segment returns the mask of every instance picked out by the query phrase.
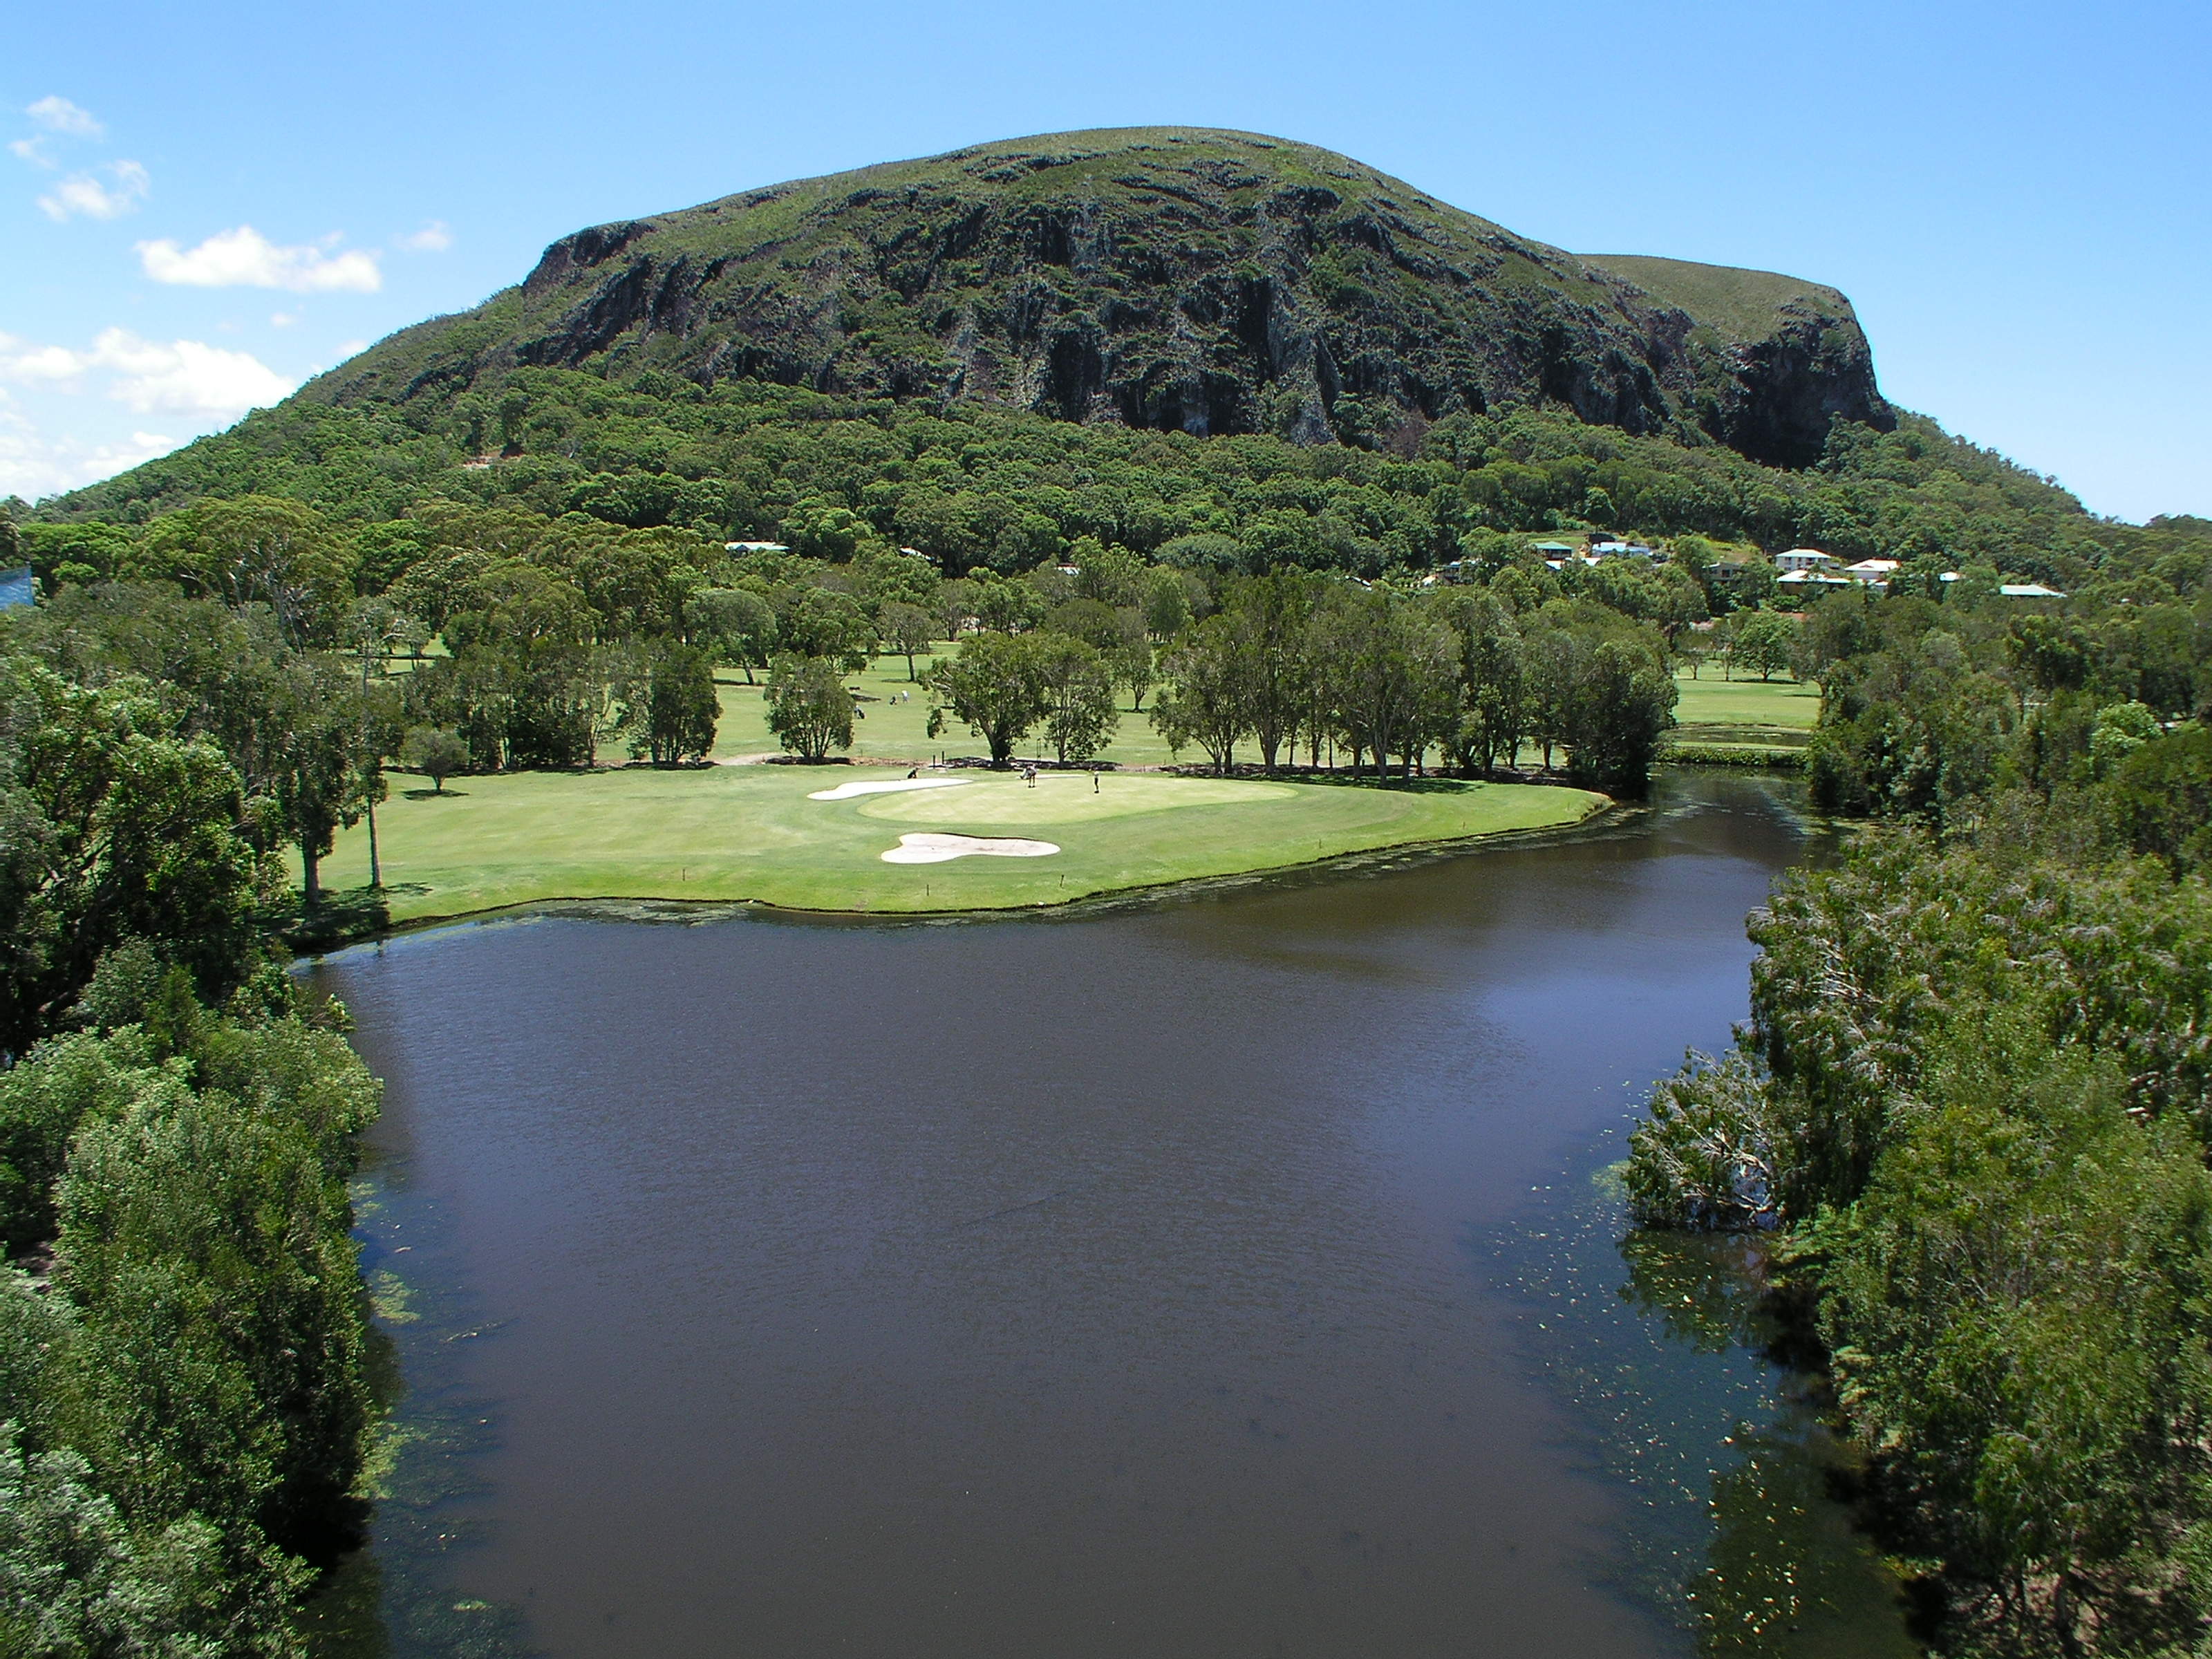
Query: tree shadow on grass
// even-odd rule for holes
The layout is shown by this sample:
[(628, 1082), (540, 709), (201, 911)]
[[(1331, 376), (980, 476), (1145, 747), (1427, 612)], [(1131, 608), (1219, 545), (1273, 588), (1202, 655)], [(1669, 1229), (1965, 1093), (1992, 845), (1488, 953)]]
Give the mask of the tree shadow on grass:
[(452, 788), (443, 790), (416, 788), (400, 791), (402, 798), (410, 801), (435, 799), (460, 799), (467, 797), (468, 792)]
[(315, 953), (384, 932), (390, 927), (389, 898), (394, 893), (422, 890), (407, 885), (324, 890), (319, 904), (308, 909), (295, 891), (274, 920), (278, 935), (287, 947), (297, 953)]

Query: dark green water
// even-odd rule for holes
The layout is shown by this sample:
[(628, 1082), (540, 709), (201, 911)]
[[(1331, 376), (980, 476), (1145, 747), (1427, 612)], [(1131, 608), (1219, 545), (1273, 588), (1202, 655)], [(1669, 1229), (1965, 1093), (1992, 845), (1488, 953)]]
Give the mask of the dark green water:
[(1684, 774), (1645, 811), (1597, 832), (1291, 884), (1254, 884), (1054, 919), (865, 927), (732, 915), (681, 922), (555, 916), (447, 930), (336, 957), (316, 971), (355, 1008), (362, 1048), (391, 1086), (361, 1192), (363, 1242), (403, 1391), (376, 1540), (325, 1601), (330, 1654), (1105, 1656), (1907, 1654), (1893, 1589), (1827, 1492), (1831, 1452), (1795, 1383), (1756, 1350), (1744, 1262), (1730, 1251), (1628, 1238), (1605, 1180), (1644, 1087), (1691, 1043), (1715, 1048), (1745, 1011), (1745, 914), (1807, 846), (1783, 785)]

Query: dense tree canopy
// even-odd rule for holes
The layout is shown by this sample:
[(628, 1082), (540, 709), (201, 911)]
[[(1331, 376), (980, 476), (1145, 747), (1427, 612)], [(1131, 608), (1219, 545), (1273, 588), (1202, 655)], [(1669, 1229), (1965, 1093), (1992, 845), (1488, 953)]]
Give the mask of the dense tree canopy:
[(1947, 1648), (1972, 1652), (2129, 1655), (2197, 1651), (2212, 1626), (2212, 1579), (2199, 1540), (2212, 1530), (2212, 1369), (2206, 1365), (2205, 1297), (2212, 1284), (2212, 1066), (2199, 1035), (2212, 1020), (2212, 890), (2200, 868), (2212, 838), (2198, 565), (2096, 602), (2021, 612), (1960, 584), (1820, 600), (1796, 647), (1826, 686), (1808, 771), (1816, 803), (1879, 819), (1838, 869), (1791, 875), (1753, 921), (1753, 1020), (1735, 1054), (1694, 1063), (1656, 1091), (1626, 1172), (1638, 1211), (1660, 1224), (1773, 1228), (1833, 1366), (1843, 1414), (1874, 1461), (1887, 1547), (1936, 1565)]

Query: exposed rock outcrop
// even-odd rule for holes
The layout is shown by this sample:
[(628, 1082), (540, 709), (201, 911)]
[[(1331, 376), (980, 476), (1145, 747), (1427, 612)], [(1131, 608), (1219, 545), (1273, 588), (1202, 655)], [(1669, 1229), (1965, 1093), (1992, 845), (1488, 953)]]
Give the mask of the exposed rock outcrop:
[(1565, 405), (1585, 420), (1642, 431), (1693, 426), (1759, 459), (1795, 466), (1816, 458), (1834, 416), (1891, 426), (1857, 321), (1840, 293), (1786, 277), (1647, 259), (1578, 258), (1436, 202), (1414, 188), (1329, 152), (1246, 134), (1146, 128), (1024, 140), (780, 186), (667, 215), (583, 230), (555, 242), (525, 282), (471, 313), (406, 330), (315, 385), (310, 396), (398, 400), (496, 383), (514, 365), (599, 366), (617, 378), (658, 368), (708, 385), (733, 375), (894, 398), (1008, 403), (1059, 418), (1212, 434), (1271, 431), (1308, 443), (1382, 436), (1407, 423), (1518, 402)]

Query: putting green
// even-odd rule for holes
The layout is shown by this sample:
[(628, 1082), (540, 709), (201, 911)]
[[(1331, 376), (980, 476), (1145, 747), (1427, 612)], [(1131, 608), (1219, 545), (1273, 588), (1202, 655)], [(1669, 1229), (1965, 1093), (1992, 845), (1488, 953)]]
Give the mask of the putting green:
[(956, 789), (871, 796), (857, 809), (863, 817), (918, 824), (1060, 824), (1203, 805), (1249, 805), (1296, 799), (1298, 789), (1292, 785), (1217, 779), (1187, 779), (1142, 774), (1102, 776), (1095, 782), (1088, 773), (1042, 773), (1033, 786), (1019, 777), (993, 777)]
[[(456, 915), (541, 900), (611, 898), (762, 902), (796, 908), (910, 912), (1015, 908), (1063, 902), (1093, 894), (1290, 866), (1359, 852), (1572, 823), (1606, 805), (1602, 797), (1566, 788), (1434, 781), (1391, 787), (1107, 774), (1094, 795), (1088, 774), (1044, 774), (1033, 791), (1018, 776), (965, 772), (962, 787), (817, 801), (809, 795), (840, 783), (903, 778), (906, 769), (765, 765), (658, 771), (645, 767), (589, 773), (525, 773), (454, 780), (445, 794), (401, 787), (378, 812), (382, 873), (394, 921)], [(1016, 835), (1034, 825), (1060, 851), (1047, 858), (969, 857), (918, 866), (883, 860), (907, 834)], [(365, 825), (342, 834), (322, 877), (333, 890), (365, 885), (368, 876)]]

